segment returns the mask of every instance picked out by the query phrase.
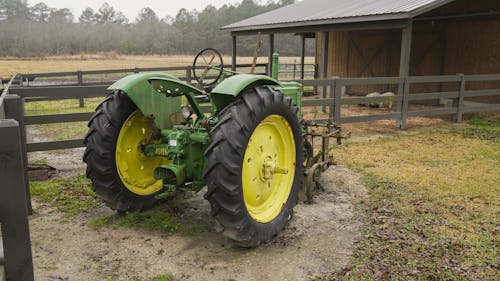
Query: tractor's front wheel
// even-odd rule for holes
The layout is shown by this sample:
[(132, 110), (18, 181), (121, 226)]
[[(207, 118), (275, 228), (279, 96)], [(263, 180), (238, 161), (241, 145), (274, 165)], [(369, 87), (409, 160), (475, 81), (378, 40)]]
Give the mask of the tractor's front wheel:
[(224, 227), (224, 234), (241, 246), (254, 247), (273, 238), (291, 218), (293, 209), (297, 201), (297, 196), (302, 174), (303, 142), (301, 129), (296, 110), (291, 103), (291, 99), (271, 87), (262, 86), (249, 89), (240, 95), (236, 101), (226, 107), (219, 115), (219, 122), (211, 132), (211, 144), (206, 151), (208, 162), (205, 177), (208, 188), (205, 198), (210, 202), (213, 214)]
[(89, 130), (85, 138), (86, 149), (83, 160), (87, 163), (87, 177), (91, 180), (95, 193), (111, 208), (118, 211), (139, 211), (152, 207), (157, 200), (153, 197), (163, 189), (162, 181), (154, 178), (154, 169), (167, 161), (160, 157), (148, 157), (141, 152), (141, 145), (146, 143), (150, 139), (152, 130), (151, 123), (141, 112), (124, 92), (118, 91), (107, 96), (105, 100), (98, 106), (94, 115), (88, 123)]

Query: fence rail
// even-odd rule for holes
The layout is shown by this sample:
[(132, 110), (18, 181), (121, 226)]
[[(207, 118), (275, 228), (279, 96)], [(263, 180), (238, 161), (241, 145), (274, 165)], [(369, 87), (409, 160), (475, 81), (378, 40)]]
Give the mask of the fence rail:
[[(76, 71), (66, 72), (35, 73), (25, 74), (19, 74), (16, 79), (20, 80), (23, 83), (29, 84), (31, 82), (41, 78), (53, 78), (72, 77), (72, 80), (77, 82), (73, 84), (64, 84), (67, 85), (81, 86), (84, 85), (94, 85), (99, 82), (85, 82), (85, 76), (93, 75), (114, 74), (135, 73), (160, 71), (169, 72), (182, 72), (184, 75), (177, 75), (178, 78), (185, 81), (191, 81), (193, 77), (193, 66), (176, 66), (174, 67), (164, 67), (142, 68), (115, 69), (101, 70)], [(266, 74), (268, 70), (268, 64), (257, 64), (256, 67), (265, 70), (257, 73), (261, 74)], [(236, 68), (250, 68), (253, 64), (238, 64)], [(224, 65), (223, 68), (230, 68), (230, 65)], [(202, 67), (198, 67), (195, 69), (202, 69)], [(100, 82), (106, 85), (107, 82)]]
[[(467, 105), (464, 99), (491, 96), (497, 96), (500, 102), (500, 87), (491, 89), (471, 90), (466, 89), (466, 82), (489, 82), (493, 81), (500, 82), (500, 74), (472, 75), (457, 74), (459, 75), (431, 76), (387, 77), (353, 78), (340, 78), (309, 80), (297, 80), (305, 86), (312, 86), (322, 88), (322, 98), (315, 100), (303, 100), (303, 106), (322, 106), (324, 112), (328, 106), (329, 120), (333, 120), (338, 123), (345, 123), (364, 122), (393, 119), (401, 129), (406, 128), (408, 117), (426, 117), (446, 115), (454, 115), (457, 122), (462, 122), (462, 114), (469, 113), (491, 111), (500, 111), (500, 103), (475, 103), (471, 105)], [(345, 117), (341, 115), (341, 106), (348, 104), (368, 104), (389, 101), (395, 105), (396, 112), (368, 115)], [(398, 91), (394, 97), (347, 97), (342, 94), (342, 88), (353, 86), (372, 86), (375, 85), (398, 85)], [(455, 83), (455, 91), (420, 93), (410, 93), (410, 85), (420, 83)], [(438, 99), (453, 99), (453, 105), (448, 108), (440, 108), (409, 110), (409, 102), (435, 100)]]
[(313, 79), (318, 76), (317, 75), (317, 65), (315, 64), (304, 64), (304, 70), (302, 74), (302, 69), (301, 64), (294, 63), (290, 64), (284, 63), (280, 63), (279, 68), (279, 74), (281, 78), (282, 79), (286, 79), (286, 80), (290, 79), (294, 80), (299, 79), (304, 76), (304, 79)]

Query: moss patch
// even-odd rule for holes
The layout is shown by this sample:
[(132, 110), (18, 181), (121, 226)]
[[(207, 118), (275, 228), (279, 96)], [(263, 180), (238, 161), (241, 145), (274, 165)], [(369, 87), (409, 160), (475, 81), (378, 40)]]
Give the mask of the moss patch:
[(471, 126), (465, 129), (463, 133), (464, 137), (476, 138), (484, 140), (491, 140), (500, 141), (500, 120), (485, 119), (476, 116), (471, 119), (470, 124)]
[(187, 203), (182, 200), (174, 199), (164, 204), (143, 212), (137, 213), (128, 212), (124, 214), (116, 214), (109, 216), (102, 216), (91, 219), (88, 223), (89, 226), (94, 227), (118, 227), (137, 228), (166, 233), (194, 234), (203, 232), (204, 228), (187, 221), (180, 220), (177, 214), (187, 207)]
[(88, 211), (100, 205), (101, 203), (95, 195), (91, 188), (90, 181), (82, 175), (59, 180), (38, 182), (34, 181), (30, 182), (31, 195), (38, 201), (49, 203), (60, 211), (66, 214), (73, 215)]
[(172, 281), (174, 280), (174, 276), (171, 274), (161, 274), (163, 275), (159, 275), (148, 280), (151, 281)]

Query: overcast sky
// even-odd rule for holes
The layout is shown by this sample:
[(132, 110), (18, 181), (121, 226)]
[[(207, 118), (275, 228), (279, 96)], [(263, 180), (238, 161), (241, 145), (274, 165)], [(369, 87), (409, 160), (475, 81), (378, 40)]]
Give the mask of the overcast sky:
[(201, 10), (208, 5), (211, 4), (218, 8), (225, 4), (233, 4), (241, 2), (241, 0), (188, 0), (184, 1), (174, 0), (143, 0), (139, 1), (127, 0), (84, 0), (79, 1), (57, 0), (28, 0), (29, 4), (33, 5), (39, 2), (45, 2), (49, 7), (60, 8), (69, 8), (75, 16), (76, 20), (80, 16), (81, 12), (87, 7), (90, 7), (96, 10), (105, 2), (107, 2), (117, 10), (122, 11), (129, 20), (134, 21), (141, 8), (148, 7), (152, 8), (161, 19), (168, 15), (174, 17), (181, 8), (184, 8), (191, 10), (196, 9)]

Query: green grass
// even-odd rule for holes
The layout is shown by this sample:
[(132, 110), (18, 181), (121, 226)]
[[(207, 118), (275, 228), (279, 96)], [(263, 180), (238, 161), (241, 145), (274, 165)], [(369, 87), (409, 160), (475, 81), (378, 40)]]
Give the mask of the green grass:
[[(89, 112), (93, 112), (97, 106), (104, 98), (89, 98), (85, 100), (85, 107), (79, 107), (79, 101), (76, 99), (71, 99), (50, 101), (30, 102), (25, 104), (26, 112), (27, 116), (74, 113)], [(58, 123), (50, 124), (30, 125), (29, 127), (35, 135), (39, 135), (54, 140), (63, 140), (83, 138), (85, 134), (88, 130), (87, 126), (87, 122), (74, 122), (70, 123)]]
[(187, 207), (185, 201), (177, 199), (173, 199), (165, 204), (143, 212), (137, 213), (128, 212), (124, 214), (118, 214), (106, 216), (95, 217), (88, 222), (88, 225), (92, 227), (116, 227), (137, 228), (166, 233), (188, 234), (189, 235), (199, 233), (205, 231), (203, 227), (187, 222), (181, 221), (177, 215), (180, 212)]
[(159, 275), (148, 280), (151, 281), (172, 281), (174, 280), (174, 276), (171, 274), (161, 274), (163, 275)]
[(38, 115), (55, 114), (71, 113), (86, 112), (93, 112), (95, 109), (104, 98), (105, 97), (98, 97), (96, 98), (88, 98), (84, 99), (84, 107), (79, 107), (79, 99), (65, 99), (61, 100), (47, 101), (31, 102), (25, 103), (25, 109), (28, 116)]
[(46, 157), (40, 159), (29, 161), (29, 164), (50, 164), (47, 162), (49, 162), (47, 158), (44, 158)]
[(59, 180), (45, 181), (41, 182), (31, 181), (30, 184), (31, 195), (38, 201), (49, 203), (63, 213), (70, 215), (75, 215), (87, 211), (100, 205), (100, 200), (97, 199), (91, 188), (89, 180), (82, 175)]
[(370, 198), (363, 206), (367, 211), (367, 219), (362, 241), (358, 245), (353, 262), (345, 269), (317, 279), (322, 280), (500, 280), (499, 266), (500, 246), (498, 216), (500, 212), (500, 149), (498, 141), (498, 121), (475, 118), (463, 129), (430, 131), (399, 137), (384, 138), (374, 141), (348, 144), (344, 150), (337, 151), (337, 161), (365, 175)]
[(59, 123), (51, 124), (33, 125), (29, 126), (34, 129), (34, 134), (38, 136), (42, 136), (49, 139), (54, 140), (62, 140), (79, 139), (83, 138), (88, 131), (87, 122), (74, 122), (70, 123)]
[(485, 119), (476, 116), (471, 119), (470, 124), (471, 126), (465, 129), (463, 133), (466, 137), (482, 139), (483, 140), (491, 140), (500, 141), (500, 120)]
[[(88, 225), (92, 227), (118, 227), (137, 228), (165, 233), (176, 233), (189, 235), (204, 232), (204, 228), (190, 222), (182, 220), (179, 215), (189, 206), (187, 202), (179, 198), (174, 198), (162, 205), (140, 213), (136, 213), (128, 212), (122, 215), (118, 214), (95, 217), (89, 220)], [(40, 202), (48, 203), (59, 211), (66, 215), (73, 216), (85, 212), (89, 212), (93, 209), (102, 205), (102, 201), (98, 199), (92, 190), (89, 180), (82, 175), (63, 179), (47, 181), (31, 181), (30, 186), (31, 194), (34, 199)]]

